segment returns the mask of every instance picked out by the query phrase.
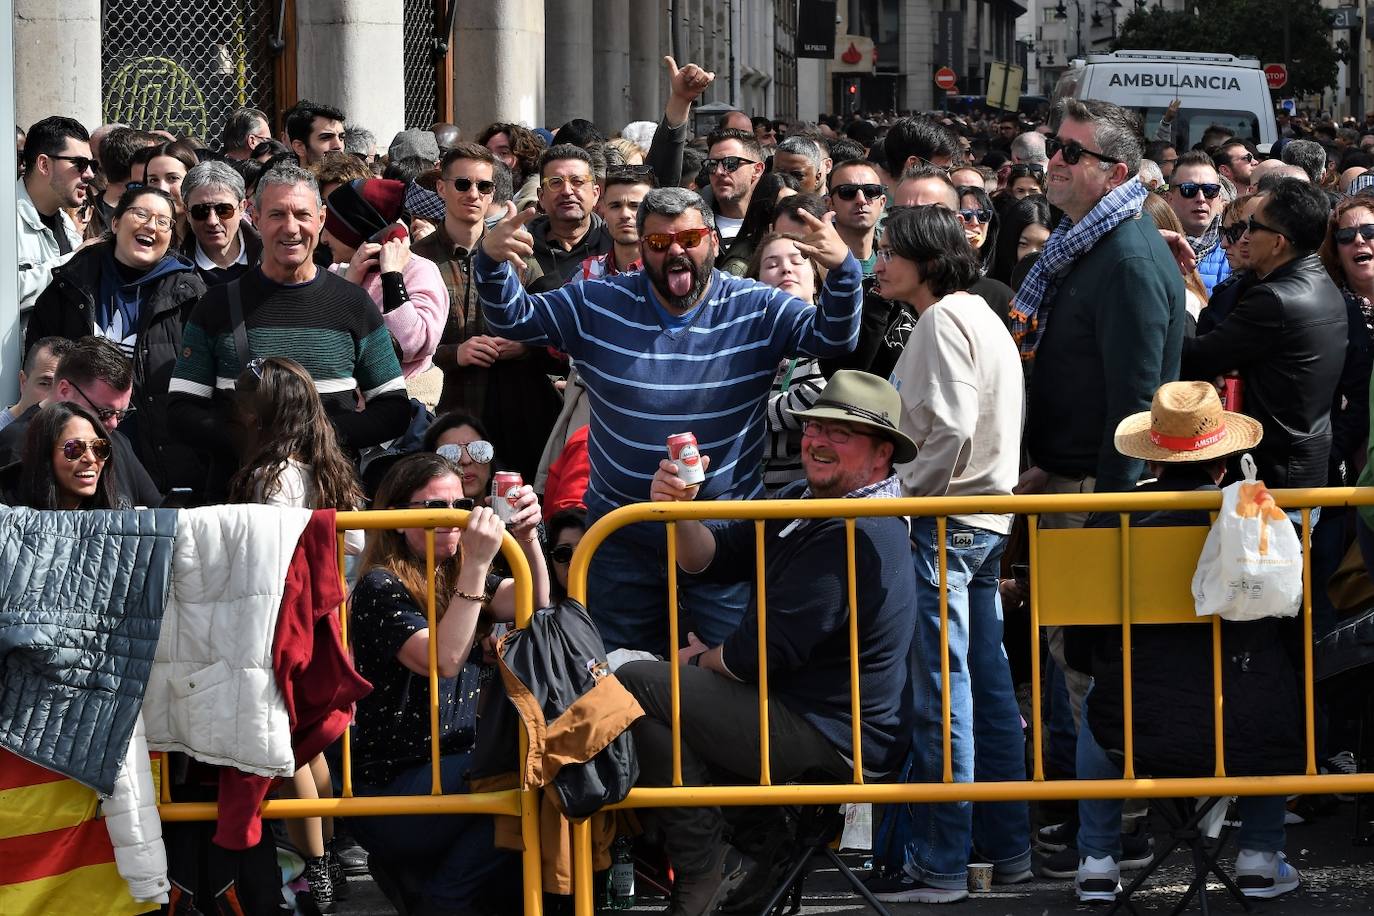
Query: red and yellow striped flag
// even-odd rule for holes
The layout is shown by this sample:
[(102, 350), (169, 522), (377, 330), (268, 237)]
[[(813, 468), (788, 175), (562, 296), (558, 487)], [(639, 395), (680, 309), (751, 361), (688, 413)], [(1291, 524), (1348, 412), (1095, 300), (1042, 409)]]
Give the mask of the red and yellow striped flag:
[(0, 749), (0, 915), (9, 916), (63, 916), (78, 913), (130, 916), (158, 909), (158, 904), (134, 901), (115, 866), (113, 848), (104, 820), (97, 818), (98, 796), (92, 789)]

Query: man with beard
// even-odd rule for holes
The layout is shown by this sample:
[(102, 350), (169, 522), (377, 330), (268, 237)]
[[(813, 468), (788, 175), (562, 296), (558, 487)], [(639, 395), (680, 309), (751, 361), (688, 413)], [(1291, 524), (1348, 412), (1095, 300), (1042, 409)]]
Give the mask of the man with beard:
[(1191, 151), (1179, 157), (1165, 198), (1183, 226), (1189, 243), (1197, 259), (1197, 269), (1210, 296), (1214, 287), (1229, 276), (1230, 268), (1219, 242), (1219, 223), (1224, 204), (1217, 170), (1211, 157), (1201, 151)]
[[(847, 352), (857, 341), (862, 271), (831, 222), (804, 214), (810, 232), (798, 246), (829, 272), (817, 308), (780, 290), (714, 270), (718, 247), (713, 213), (696, 193), (680, 188), (658, 188), (646, 194), (636, 214), (644, 269), (533, 296), (522, 289), (510, 265), (531, 255), (535, 240), (525, 225), (533, 215), (508, 207), (508, 218), (487, 232), (474, 267), (483, 311), (494, 333), (530, 344), (552, 346), (571, 355), (591, 398), (589, 447), (591, 478), (585, 498), (590, 523), (618, 506), (645, 500), (669, 435), (692, 431), (711, 466), (701, 487), (702, 499), (735, 499), (761, 496), (765, 406), (779, 362), (794, 356), (826, 357)], [(617, 533), (598, 550), (591, 571), (599, 590), (590, 610), (608, 645), (667, 653), (665, 536), (661, 526), (636, 526)], [(748, 599), (748, 585), (718, 585), (683, 576), (679, 578), (685, 626), (717, 645), (736, 627)]]
[[(770, 771), (774, 784), (796, 780), (845, 782), (852, 776), (855, 730), (850, 698), (851, 666), (846, 524), (843, 519), (771, 520), (760, 531), (752, 521), (678, 523), (678, 567), (725, 581), (754, 581), (756, 546), (763, 546), (767, 629)], [(858, 518), (853, 530), (859, 692), (858, 731), (864, 772), (875, 778), (899, 769), (916, 714), (906, 694), (909, 650), (917, 627), (917, 590), (905, 517)], [(752, 604), (740, 627), (710, 646), (694, 639), (678, 656), (681, 697), (681, 774), (685, 785), (752, 783), (759, 775), (759, 609)], [(790, 498), (892, 499), (902, 494), (893, 466), (916, 455), (915, 443), (895, 426), (903, 405), (892, 384), (862, 372), (838, 372), (811, 409), (791, 412), (803, 430), (801, 458), (807, 477), (782, 492)], [(670, 913), (676, 916), (707, 914), (733, 889), (728, 905), (732, 912), (758, 912), (772, 887), (769, 851), (787, 847), (760, 842), (743, 849), (744, 830), (727, 841), (720, 807), (663, 808), (655, 813), (676, 872)], [(639, 786), (671, 786), (673, 777), (671, 662), (637, 661), (622, 666), (616, 674), (646, 712), (632, 727), (640, 763)], [(664, 460), (653, 480), (650, 497), (657, 502), (692, 501), (699, 489), (680, 479), (678, 464)], [(753, 835), (787, 833), (778, 809), (750, 811)], [(744, 854), (758, 853), (760, 866), (752, 871)]]
[(1220, 176), (1227, 178), (1235, 185), (1237, 196), (1253, 192), (1253, 173), (1259, 161), (1254, 145), (1248, 141), (1234, 138), (1222, 144), (1212, 156), (1213, 162)]
[(81, 244), (81, 235), (64, 209), (80, 207), (87, 199), (89, 181), (95, 177), (98, 165), (91, 152), (88, 131), (78, 122), (69, 118), (53, 116), (39, 121), (29, 129), (23, 153), (24, 174), (17, 186), (19, 302), (20, 312), (25, 318), (39, 295), (49, 284), (53, 269), (63, 264)]

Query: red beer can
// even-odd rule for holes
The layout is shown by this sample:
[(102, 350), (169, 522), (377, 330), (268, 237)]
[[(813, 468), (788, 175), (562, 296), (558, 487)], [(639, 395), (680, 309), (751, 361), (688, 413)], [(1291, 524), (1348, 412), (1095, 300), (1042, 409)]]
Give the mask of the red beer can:
[(517, 500), (510, 491), (523, 485), (523, 480), (520, 473), (511, 471), (498, 471), (493, 474), (491, 494), (491, 506), (501, 520), (508, 524), (515, 511), (513, 503)]
[(1225, 410), (1233, 412), (1242, 412), (1244, 382), (1235, 374), (1224, 376), (1223, 383), (1222, 405)]
[(689, 432), (670, 435), (667, 440), (667, 448), (669, 459), (678, 465), (678, 476), (689, 485), (696, 485), (704, 482), (704, 471), (695, 435)]

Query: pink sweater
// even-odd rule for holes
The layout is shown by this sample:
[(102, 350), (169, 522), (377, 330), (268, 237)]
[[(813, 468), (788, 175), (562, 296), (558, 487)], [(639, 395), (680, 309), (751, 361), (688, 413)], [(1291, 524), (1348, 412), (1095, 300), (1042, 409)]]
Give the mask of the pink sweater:
[[(405, 378), (410, 378), (430, 368), (433, 354), (444, 330), (449, 308), (449, 296), (437, 264), (413, 253), (402, 274), (410, 301), (382, 316), (385, 324), (399, 348), (402, 373)], [(362, 286), (380, 309), (382, 305), (382, 287), (380, 274), (374, 271), (366, 277)], [(330, 269), (341, 276), (346, 276), (347, 263), (333, 264)]]

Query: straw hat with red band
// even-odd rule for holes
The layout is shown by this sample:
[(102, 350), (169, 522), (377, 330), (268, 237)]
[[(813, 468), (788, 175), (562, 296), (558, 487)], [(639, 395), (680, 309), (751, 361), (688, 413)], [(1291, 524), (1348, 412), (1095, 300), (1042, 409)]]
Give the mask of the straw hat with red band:
[(1262, 425), (1251, 417), (1224, 410), (1214, 385), (1201, 381), (1165, 383), (1154, 395), (1150, 411), (1135, 414), (1122, 419), (1115, 432), (1115, 445), (1120, 454), (1153, 462), (1175, 463), (1208, 461), (1254, 448), (1262, 438)]

